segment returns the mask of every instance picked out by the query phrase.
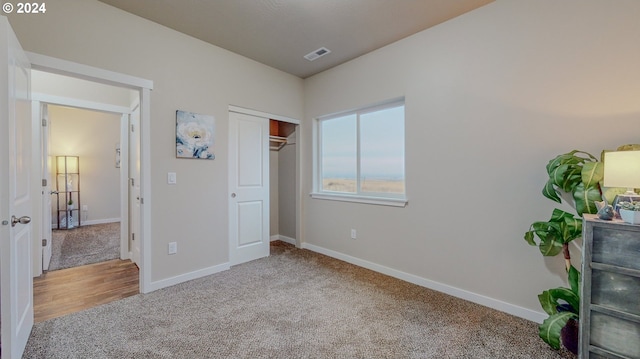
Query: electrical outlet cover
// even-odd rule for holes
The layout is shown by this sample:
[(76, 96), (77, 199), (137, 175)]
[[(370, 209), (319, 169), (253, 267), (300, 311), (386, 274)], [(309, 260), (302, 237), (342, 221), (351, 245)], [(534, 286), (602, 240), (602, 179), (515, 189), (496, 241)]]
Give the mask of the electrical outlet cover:
[(177, 252), (177, 243), (175, 242), (170, 242), (168, 245), (168, 254), (176, 254)]

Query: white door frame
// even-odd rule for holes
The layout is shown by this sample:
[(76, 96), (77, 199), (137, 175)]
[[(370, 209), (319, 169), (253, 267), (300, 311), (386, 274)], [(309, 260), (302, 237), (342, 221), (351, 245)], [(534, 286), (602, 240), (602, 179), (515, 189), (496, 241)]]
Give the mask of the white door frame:
[(296, 171), (296, 211), (297, 215), (296, 226), (296, 236), (295, 241), (296, 247), (300, 248), (304, 240), (303, 235), (302, 208), (301, 175), (302, 169), (300, 165), (302, 141), (301, 137), (301, 121), (297, 119), (256, 110), (241, 107), (233, 105), (228, 105), (228, 112), (233, 112), (271, 119), (283, 122), (286, 122), (298, 125), (296, 131)]
[[(52, 236), (51, 181), (49, 157), (50, 131), (50, 126), (47, 105), (37, 101), (32, 101), (32, 124), (41, 130), (39, 134), (34, 129), (34, 142), (38, 140), (41, 147), (38, 153), (41, 157), (32, 159), (41, 171), (43, 181), (41, 189), (41, 199), (39, 204), (42, 208), (33, 208), (41, 213), (40, 235), (35, 237), (33, 259), (34, 263), (33, 276), (38, 276), (45, 270), (49, 268), (52, 251)], [(39, 243), (39, 238), (47, 244)], [(43, 121), (38, 124), (39, 120)]]
[[(126, 157), (127, 161), (126, 165), (128, 174), (124, 185), (127, 191), (123, 193), (124, 198), (122, 204), (127, 206), (128, 219), (127, 244), (129, 251), (128, 256), (136, 265), (140, 266), (140, 241), (137, 237), (140, 232), (140, 196), (139, 155), (140, 151), (139, 146), (140, 141), (139, 134), (140, 121), (139, 100), (131, 105), (130, 114), (127, 116), (125, 125), (123, 129), (122, 141), (127, 141), (126, 146), (121, 145), (122, 148), (126, 148), (126, 152), (121, 152), (121, 157)], [(122, 166), (125, 166), (124, 161)]]
[(119, 144), (120, 178), (120, 233), (120, 260), (130, 259), (129, 250), (129, 208), (128, 204), (129, 162), (129, 151), (128, 146), (129, 136), (128, 113), (120, 113), (120, 140)]
[(140, 292), (145, 293), (151, 291), (151, 204), (150, 129), (150, 95), (153, 88), (153, 81), (72, 62), (34, 53), (27, 52), (33, 69), (115, 86), (129, 88), (139, 92), (141, 119), (140, 139), (141, 153), (141, 213), (140, 218), (141, 222), (140, 245), (141, 258), (139, 282)]

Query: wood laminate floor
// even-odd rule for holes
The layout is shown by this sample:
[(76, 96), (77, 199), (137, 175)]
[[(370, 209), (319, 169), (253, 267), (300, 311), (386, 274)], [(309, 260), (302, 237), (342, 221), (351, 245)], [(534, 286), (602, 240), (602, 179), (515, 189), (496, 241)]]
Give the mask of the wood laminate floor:
[(48, 272), (34, 279), (34, 316), (35, 322), (40, 322), (131, 296), (139, 293), (139, 272), (137, 267), (133, 262), (116, 259), (110, 261)]

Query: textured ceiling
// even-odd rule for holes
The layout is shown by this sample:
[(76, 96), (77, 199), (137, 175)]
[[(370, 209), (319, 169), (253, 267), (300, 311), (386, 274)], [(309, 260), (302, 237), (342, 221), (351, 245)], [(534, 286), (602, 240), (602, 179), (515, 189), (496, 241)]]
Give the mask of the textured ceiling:
[[(494, 0), (134, 0), (99, 0), (108, 4), (262, 63), (300, 77), (305, 78), (433, 26), (489, 3)], [(312, 62), (307, 61), (303, 56), (321, 47), (327, 47), (331, 53)]]

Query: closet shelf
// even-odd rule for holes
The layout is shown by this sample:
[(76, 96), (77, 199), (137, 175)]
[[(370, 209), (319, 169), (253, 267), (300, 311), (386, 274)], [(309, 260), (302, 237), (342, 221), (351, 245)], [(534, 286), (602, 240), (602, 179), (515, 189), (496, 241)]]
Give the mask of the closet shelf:
[(295, 125), (291, 123), (279, 121), (270, 118), (270, 133), (269, 142), (270, 150), (278, 151), (284, 147), (287, 143), (287, 139), (295, 130)]

